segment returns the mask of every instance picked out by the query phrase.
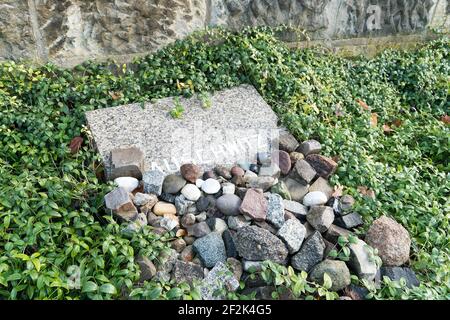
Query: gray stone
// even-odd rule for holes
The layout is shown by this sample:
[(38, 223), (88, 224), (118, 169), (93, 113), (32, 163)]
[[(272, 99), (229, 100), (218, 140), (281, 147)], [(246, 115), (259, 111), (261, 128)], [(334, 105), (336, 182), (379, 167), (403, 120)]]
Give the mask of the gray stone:
[(304, 159), (304, 155), (302, 153), (296, 152), (295, 151), (290, 153), (289, 152), (289, 156), (291, 160), (291, 169), (293, 165), (294, 167), (296, 163), (296, 162)]
[(278, 144), (280, 149), (289, 153), (294, 151), (298, 148), (299, 144), (299, 143), (296, 139), (287, 129), (283, 128), (279, 130)]
[(133, 202), (136, 206), (143, 206), (147, 204), (152, 201), (155, 205), (157, 200), (157, 199), (155, 195), (151, 195), (138, 192), (134, 195)]
[(152, 279), (156, 274), (157, 271), (155, 266), (150, 259), (144, 256), (139, 256), (136, 258), (136, 262), (139, 266), (140, 270), (140, 275), (139, 282), (141, 283), (148, 280)]
[(242, 264), (243, 266), (243, 270), (250, 273), (260, 272), (262, 269), (262, 267), (263, 261), (251, 261), (243, 260)]
[(195, 251), (205, 267), (210, 268), (214, 267), (217, 263), (221, 262), (225, 262), (227, 257), (224, 243), (220, 234), (212, 232), (207, 235), (203, 237), (196, 240), (193, 244), (194, 251)]
[(334, 191), (334, 190), (329, 184), (327, 180), (321, 177), (318, 177), (314, 183), (310, 186), (309, 191), (309, 192), (320, 191), (324, 193), (327, 197), (327, 202), (329, 198), (330, 199)]
[(195, 216), (196, 223), (197, 222), (201, 222), (206, 221), (207, 217), (207, 216), (206, 212), (203, 212)]
[(198, 199), (196, 203), (196, 207), (199, 213), (200, 212), (206, 211), (209, 209), (215, 207), (216, 200), (214, 197), (214, 196), (209, 195), (207, 196), (202, 196)]
[(222, 219), (218, 218), (209, 218), (207, 221), (207, 223), (212, 231), (217, 233), (221, 234), (226, 230), (228, 229), (227, 223)]
[(375, 262), (371, 256), (368, 246), (363, 240), (357, 239), (357, 243), (352, 243), (348, 245), (350, 252), (350, 259), (348, 262), (349, 267), (357, 274), (359, 278), (363, 278), (370, 281), (374, 279), (377, 273), (377, 266)]
[(355, 213), (349, 213), (349, 214), (339, 217), (336, 218), (334, 223), (337, 225), (346, 229), (352, 229), (357, 227), (363, 225), (363, 221), (361, 216), (359, 214)]
[(181, 224), (183, 227), (187, 227), (192, 225), (195, 224), (196, 220), (196, 216), (193, 214), (189, 214), (191, 213), (184, 215), (181, 219)]
[(147, 216), (143, 213), (138, 213), (136, 218), (128, 223), (125, 228), (122, 229), (122, 231), (126, 236), (130, 236), (134, 233), (138, 232), (148, 223), (147, 220)]
[[(108, 159), (111, 150), (137, 141), (145, 144), (140, 146), (145, 155), (145, 170), (158, 169), (167, 174), (173, 173), (178, 170), (177, 163), (195, 163), (206, 171), (216, 164), (233, 166), (237, 161), (249, 159), (242, 159), (242, 155), (254, 155), (257, 147), (261, 151), (269, 152), (271, 131), (277, 129), (277, 118), (271, 107), (267, 104), (254, 87), (247, 85), (226, 89), (210, 95), (211, 107), (206, 109), (196, 95), (191, 98), (180, 98), (177, 103), (172, 97), (160, 99), (153, 103), (138, 103), (115, 107), (99, 109), (87, 112), (86, 117), (96, 145), (105, 165), (109, 163)], [(175, 108), (176, 104), (181, 104), (185, 110), (181, 118), (175, 119), (170, 115), (170, 111)], [(234, 151), (219, 154), (215, 150), (222, 150), (224, 144), (242, 145)], [(241, 143), (243, 137), (248, 137), (248, 143)], [(244, 113), (247, 117), (235, 117)], [(173, 141), (184, 141), (175, 145)], [(216, 152), (217, 156), (212, 156), (212, 151)], [(151, 131), (149, 134), (149, 124), (151, 124)]]
[(203, 280), (200, 286), (200, 290), (203, 300), (216, 300), (225, 298), (214, 294), (221, 289), (225, 289), (227, 291), (236, 291), (239, 287), (239, 282), (234, 275), (233, 270), (229, 267), (223, 262), (218, 262), (214, 267)]
[(222, 234), (222, 239), (223, 239), (226, 250), (227, 257), (237, 257), (237, 252), (234, 240), (234, 236), (232, 232), (229, 230), (225, 230)]
[(283, 201), (284, 209), (292, 213), (298, 218), (306, 218), (307, 212), (308, 211), (306, 207), (302, 204), (298, 202), (294, 201), (286, 200), (284, 199)]
[(329, 207), (325, 206), (315, 206), (310, 209), (306, 218), (309, 224), (315, 229), (322, 233), (326, 232), (332, 224), (334, 220), (334, 214), (333, 210)]
[(184, 236), (183, 239), (186, 243), (188, 246), (193, 244), (193, 242), (197, 239), (193, 236)]
[(255, 226), (247, 226), (239, 229), (237, 232), (235, 242), (237, 250), (240, 256), (247, 260), (254, 261), (260, 261), (269, 260), (274, 262), (283, 264), (286, 263), (286, 259), (288, 254), (288, 251), (283, 241), (268, 231)]
[(283, 200), (281, 196), (277, 194), (274, 194), (270, 193), (268, 199), (268, 206), (266, 220), (272, 224), (277, 228), (281, 228), (281, 227), (284, 223), (285, 219), (284, 218), (284, 209)]
[(226, 262), (229, 267), (233, 273), (233, 274), (236, 279), (236, 280), (240, 281), (241, 278), (243, 273), (243, 269), (242, 265), (240, 261), (232, 257), (228, 258), (227, 258)]
[(159, 227), (160, 225), (160, 221), (162, 218), (162, 217), (155, 215), (152, 211), (148, 211), (147, 216), (147, 218), (148, 224), (154, 227)]
[(163, 192), (159, 197), (160, 200), (163, 201), (174, 204), (176, 199), (176, 195), (172, 194), (166, 193)]
[(299, 252), (291, 258), (291, 266), (298, 270), (308, 272), (317, 264), (323, 260), (324, 256), (325, 244), (321, 235), (318, 231), (316, 231), (305, 240)]
[(173, 194), (179, 193), (181, 189), (186, 185), (186, 181), (182, 176), (173, 174), (169, 174), (171, 175), (166, 176), (163, 183), (163, 189), (162, 189), (164, 193)]
[(276, 235), (276, 234), (278, 230), (275, 228), (270, 224), (265, 221), (254, 221), (254, 224), (259, 227), (263, 229), (268, 231), (273, 234)]
[(217, 199), (216, 204), (217, 209), (225, 215), (229, 216), (234, 215), (238, 215), (239, 213), (239, 209), (241, 205), (242, 201), (239, 197), (233, 194), (226, 194), (221, 196), (221, 197)]
[(248, 189), (244, 187), (238, 187), (236, 190), (236, 195), (237, 195), (242, 199), (244, 199), (246, 193)]
[(278, 231), (276, 235), (284, 241), (287, 247), (290, 254), (296, 253), (300, 248), (305, 237), (306, 233), (306, 228), (298, 220), (294, 218), (295, 219), (290, 219), (284, 222), (280, 229)]
[(218, 177), (217, 176), (214, 172), (213, 170), (209, 170), (205, 171), (202, 177), (202, 178), (205, 182), (208, 178), (209, 179), (217, 180)]
[(188, 214), (189, 207), (193, 206), (196, 204), (194, 202), (187, 199), (186, 198), (184, 195), (179, 195), (175, 198), (175, 202), (174, 205), (175, 205), (177, 214), (181, 216), (186, 214), (187, 212)]
[(323, 284), (324, 275), (326, 272), (331, 279), (332, 281), (331, 291), (338, 291), (343, 289), (349, 285), (351, 281), (350, 277), (350, 273), (345, 263), (346, 262), (335, 260), (328, 260), (328, 259), (321, 262), (315, 266), (312, 270), (309, 275), (311, 280), (319, 284)]
[(316, 154), (320, 153), (321, 149), (322, 148), (320, 143), (318, 141), (314, 140), (306, 140), (308, 141), (304, 141), (298, 148), (297, 151), (303, 154), (305, 157), (309, 155), (310, 154)]
[(316, 176), (316, 172), (313, 168), (307, 161), (303, 160), (298, 160), (295, 165), (294, 168), (290, 174), (289, 177), (305, 185), (310, 183), (314, 178)]
[(324, 235), (325, 238), (333, 244), (337, 244), (338, 243), (338, 239), (340, 236), (347, 237), (352, 234), (351, 232), (347, 230), (333, 224), (332, 224)]
[(160, 226), (168, 231), (170, 231), (177, 227), (178, 225), (178, 224), (175, 220), (165, 217), (164, 217), (160, 220), (159, 224)]
[(211, 229), (210, 228), (206, 222), (200, 222), (186, 228), (189, 236), (193, 236), (199, 238), (203, 237), (211, 233)]
[(247, 221), (243, 216), (239, 215), (240, 216), (229, 216), (228, 219), (227, 217), (228, 227), (233, 230), (237, 230), (242, 227), (249, 225), (250, 225), (250, 221)]
[(121, 188), (116, 188), (104, 196), (105, 202), (105, 207), (113, 211), (117, 216), (124, 220), (129, 221), (134, 220), (137, 216), (138, 212), (131, 199), (129, 193), (125, 189)]
[(107, 180), (113, 180), (119, 177), (133, 177), (138, 180), (142, 180), (142, 173), (144, 170), (144, 153), (139, 148), (135, 147), (130, 147), (126, 148), (122, 148), (116, 149), (111, 150), (110, 158), (111, 158), (110, 170), (106, 170)]
[(350, 195), (345, 195), (341, 197), (338, 202), (339, 209), (336, 211), (338, 211), (340, 215), (344, 215), (351, 211), (355, 202), (355, 199)]
[(178, 257), (178, 253), (173, 249), (167, 249), (169, 250), (162, 251), (158, 258), (155, 261), (155, 265), (157, 269), (158, 272), (169, 273), (173, 270), (173, 266), (177, 261)]
[(420, 285), (420, 283), (415, 274), (410, 268), (404, 267), (381, 267), (381, 277), (385, 276), (392, 280), (393, 281), (400, 281), (401, 278), (405, 279), (406, 283), (406, 286), (410, 288), (416, 287)]
[(268, 176), (258, 176), (253, 178), (249, 178), (247, 182), (247, 186), (250, 188), (259, 189), (263, 189), (261, 190), (265, 191), (269, 190), (272, 186), (276, 184), (278, 180), (272, 177)]
[(247, 183), (254, 178), (257, 178), (258, 176), (257, 174), (252, 171), (248, 170), (247, 170), (244, 175), (243, 178), (245, 183)]
[(266, 176), (271, 177), (276, 179), (280, 177), (281, 171), (280, 167), (275, 163), (271, 163), (270, 165), (265, 166), (261, 166), (259, 171), (258, 176), (263, 177), (261, 176)]
[(271, 155), (269, 152), (258, 152), (257, 155), (257, 160), (259, 164), (263, 166), (267, 166), (271, 165), (272, 162)]
[(309, 207), (322, 205), (326, 203), (328, 199), (327, 198), (326, 194), (320, 191), (314, 191), (306, 194), (303, 199), (303, 203), (304, 205)]
[(293, 179), (289, 178), (285, 178), (284, 181), (288, 189), (290, 194), (293, 201), (302, 201), (304, 197), (308, 192), (309, 185), (305, 185), (300, 183)]
[(214, 172), (220, 177), (222, 177), (227, 180), (231, 179), (232, 177), (230, 170), (226, 167), (221, 165), (214, 167)]
[(311, 235), (316, 231), (308, 222), (306, 222), (302, 225), (304, 225), (306, 229), (306, 238), (307, 238)]
[(151, 171), (147, 171), (143, 174), (144, 192), (147, 193), (152, 193), (157, 195), (161, 195), (162, 191), (162, 187), (164, 180), (164, 173), (158, 170), (149, 170)]
[(179, 260), (175, 263), (172, 274), (172, 278), (177, 284), (185, 282), (191, 285), (195, 282), (203, 279), (203, 268), (200, 266), (191, 262), (187, 262)]

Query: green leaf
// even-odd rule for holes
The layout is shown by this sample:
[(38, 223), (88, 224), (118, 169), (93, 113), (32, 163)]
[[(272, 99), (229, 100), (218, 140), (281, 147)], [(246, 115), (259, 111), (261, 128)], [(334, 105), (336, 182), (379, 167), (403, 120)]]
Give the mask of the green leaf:
[(327, 273), (324, 273), (323, 278), (323, 287), (327, 289), (330, 289), (332, 286), (332, 281), (330, 277)]
[(16, 273), (9, 275), (6, 279), (6, 281), (14, 281), (18, 280), (22, 278), (22, 274), (18, 273)]
[(31, 260), (31, 261), (33, 264), (36, 270), (39, 272), (41, 268), (41, 264), (39, 258), (34, 258), (32, 259)]
[[(98, 287), (96, 283), (92, 281), (87, 281), (83, 284), (82, 289), (82, 291), (83, 293), (94, 292), (98, 290)], [(104, 292), (103, 290), (102, 292)], [(113, 294), (112, 292), (111, 294)]]
[(117, 291), (114, 285), (110, 284), (111, 283), (107, 283), (100, 286), (99, 291), (102, 293), (111, 294), (109, 295), (114, 295), (118, 292)]
[(199, 290), (197, 288), (193, 290), (190, 293), (193, 300), (201, 300), (202, 298), (201, 299), (201, 294)]
[(16, 254), (12, 257), (18, 258), (24, 261), (26, 261), (30, 260), (30, 257), (29, 256), (25, 254), (19, 253), (20, 254)]
[(176, 287), (169, 290), (166, 295), (168, 299), (176, 299), (182, 296), (183, 293), (182, 290)]
[(157, 287), (151, 290), (150, 291), (147, 296), (149, 300), (154, 300), (160, 297), (162, 290), (160, 287)]

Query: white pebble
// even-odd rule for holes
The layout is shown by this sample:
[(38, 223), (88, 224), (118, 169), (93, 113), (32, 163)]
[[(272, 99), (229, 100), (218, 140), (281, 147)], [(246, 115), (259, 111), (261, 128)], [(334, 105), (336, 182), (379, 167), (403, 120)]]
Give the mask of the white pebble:
[(217, 180), (210, 178), (203, 182), (202, 187), (201, 187), (204, 192), (208, 194), (213, 194), (218, 193), (221, 187), (220, 183)]
[(197, 186), (193, 184), (187, 184), (182, 188), (181, 193), (187, 200), (193, 201), (197, 201), (200, 197), (201, 196), (201, 192)]
[(196, 182), (196, 186), (199, 188), (201, 188), (203, 183), (204, 183), (204, 180), (200, 179), (197, 179)]
[(222, 188), (223, 194), (234, 194), (235, 192), (235, 185), (232, 183), (227, 182), (222, 184)]
[(305, 196), (303, 199), (303, 203), (304, 205), (309, 207), (318, 205), (322, 205), (326, 203), (327, 201), (327, 195), (324, 193), (320, 191), (314, 191), (305, 195)]
[(132, 177), (119, 177), (114, 180), (114, 183), (118, 185), (118, 187), (120, 187), (124, 188), (127, 192), (131, 192), (139, 186), (139, 182), (136, 178)]

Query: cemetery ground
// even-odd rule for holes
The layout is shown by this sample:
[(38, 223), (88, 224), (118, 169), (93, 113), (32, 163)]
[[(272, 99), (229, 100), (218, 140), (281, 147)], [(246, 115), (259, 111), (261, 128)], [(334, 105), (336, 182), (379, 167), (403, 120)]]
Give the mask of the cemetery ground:
[[(321, 143), (320, 154), (338, 165), (328, 181), (336, 194), (352, 196), (355, 200), (352, 209), (364, 222), (353, 230), (354, 235), (364, 237), (374, 220), (382, 216), (390, 217), (407, 230), (411, 239), (409, 259), (401, 264), (416, 273), (418, 282), (413, 286), (403, 280), (380, 279), (376, 285), (353, 273), (344, 291), (327, 277), (314, 277), (277, 261), (267, 262), (255, 271), (252, 279), (261, 277), (272, 298), (334, 299), (344, 295), (354, 299), (450, 299), (449, 192), (449, 105), (448, 101), (449, 43), (446, 38), (421, 45), (410, 51), (388, 50), (371, 59), (339, 57), (324, 49), (289, 49), (275, 37), (275, 30), (256, 28), (233, 33), (218, 29), (198, 33), (127, 65), (118, 65), (87, 62), (71, 70), (62, 69), (50, 64), (38, 67), (24, 63), (4, 62), (0, 64), (0, 299), (200, 299), (203, 292), (194, 285), (155, 277), (140, 283), (142, 261), (136, 257), (145, 257), (157, 265), (160, 257), (168, 254), (177, 234), (154, 232), (152, 225), (145, 225), (139, 232), (123, 233), (124, 223), (105, 207), (105, 196), (117, 187), (104, 180), (104, 169), (86, 124), (85, 113), (96, 109), (133, 103), (141, 104), (170, 96), (198, 97), (208, 109), (213, 92), (250, 83), (271, 107), (281, 122), (300, 143), (313, 139)], [(237, 290), (222, 290), (219, 294), (230, 299), (250, 299), (256, 296), (247, 290), (248, 283), (241, 281)], [(341, 238), (331, 264), (345, 265), (347, 243), (357, 241)], [(183, 118), (184, 106), (179, 105), (170, 112), (173, 118)], [(237, 112), (232, 117), (246, 119), (250, 114)], [(151, 135), (151, 120), (147, 129)], [(283, 258), (289, 253), (283, 248)], [(282, 243), (277, 237), (273, 242)]]

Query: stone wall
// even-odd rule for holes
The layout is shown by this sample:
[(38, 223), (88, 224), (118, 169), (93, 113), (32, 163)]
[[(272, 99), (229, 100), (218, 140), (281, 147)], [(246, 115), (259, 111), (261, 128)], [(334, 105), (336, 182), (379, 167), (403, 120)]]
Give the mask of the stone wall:
[(94, 1), (82, 0), (0, 0), (0, 59), (29, 60), (41, 62), (50, 60), (58, 64), (68, 66), (93, 58), (119, 57), (126, 60), (132, 56), (152, 51), (192, 32), (210, 25), (221, 25), (236, 29), (246, 26), (287, 24), (307, 30), (312, 41), (326, 43), (340, 43), (336, 40), (359, 38), (370, 39), (398, 36), (396, 41), (401, 41), (402, 36), (410, 35), (423, 36), (429, 27), (448, 28), (449, 0), (443, 0), (98, 0)]

